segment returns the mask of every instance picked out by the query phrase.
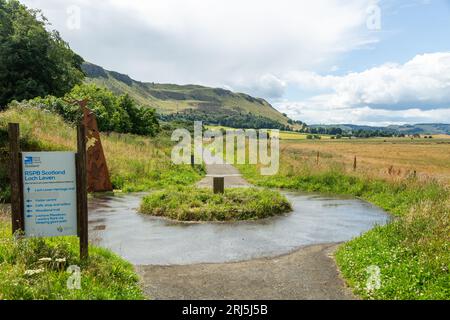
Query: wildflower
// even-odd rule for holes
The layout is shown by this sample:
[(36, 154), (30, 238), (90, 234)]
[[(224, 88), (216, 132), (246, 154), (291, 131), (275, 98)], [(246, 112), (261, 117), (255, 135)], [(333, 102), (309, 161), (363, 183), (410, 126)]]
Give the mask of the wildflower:
[(37, 274), (42, 273), (46, 270), (42, 269), (38, 269), (34, 270), (26, 270), (24, 274), (24, 275), (29, 276), (31, 276)]
[(50, 258), (42, 258), (37, 261), (44, 262), (49, 262), (53, 260)]

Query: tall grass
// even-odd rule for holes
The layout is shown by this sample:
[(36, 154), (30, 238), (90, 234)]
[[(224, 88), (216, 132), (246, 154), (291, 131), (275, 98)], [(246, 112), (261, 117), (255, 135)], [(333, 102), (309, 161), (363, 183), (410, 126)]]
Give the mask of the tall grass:
[(289, 212), (293, 209), (287, 199), (277, 191), (253, 188), (226, 189), (224, 194), (214, 194), (212, 190), (193, 187), (172, 187), (164, 190), (155, 192), (144, 198), (141, 206), (140, 211), (146, 214), (165, 217), (175, 220), (186, 221), (221, 221), (254, 220), (261, 219)]
[[(133, 269), (132, 265), (107, 250), (90, 246), (90, 259), (86, 261), (80, 261), (78, 239), (73, 237), (46, 239), (18, 239), (12, 236), (9, 212), (5, 206), (0, 206), (0, 299), (15, 300), (54, 300), (75, 299), (92, 300), (99, 299), (103, 300), (110, 299), (143, 299), (144, 297), (138, 283), (138, 278)], [(66, 285), (71, 274), (67, 272), (68, 267), (74, 265), (81, 268), (81, 289), (71, 289)]]
[[(127, 134), (110, 133), (101, 135), (103, 145), (114, 188), (125, 192), (142, 191), (169, 185), (189, 185), (199, 180), (204, 173), (204, 167), (178, 166), (172, 165), (170, 157), (171, 145), (170, 136), (166, 131), (157, 137), (152, 138)], [(5, 112), (0, 113), (0, 161), (1, 165), (0, 174), (0, 200), (6, 201), (9, 196), (7, 172), (7, 127), (9, 122), (19, 123), (21, 132), (21, 146), (24, 151), (57, 150), (76, 150), (76, 131), (74, 126), (63, 121), (61, 117), (47, 111), (29, 106), (25, 103), (13, 105)]]
[[(449, 203), (450, 191), (446, 184), (428, 177), (374, 174), (372, 170), (364, 171), (360, 169), (356, 172), (345, 167), (338, 161), (334, 161), (331, 154), (323, 154), (318, 166), (315, 162), (315, 153), (301, 160), (296, 152), (282, 152), (280, 172), (274, 176), (261, 176), (257, 166), (243, 165), (239, 167), (245, 178), (257, 185), (267, 187), (286, 188), (298, 190), (351, 195), (367, 200), (395, 215), (396, 219), (389, 225), (377, 228), (341, 246), (336, 254), (337, 262), (346, 280), (358, 295), (367, 299), (450, 299), (450, 207)], [(373, 291), (367, 290), (366, 285), (368, 278), (367, 267), (378, 266), (381, 272), (381, 287)]]
[[(138, 279), (131, 265), (109, 251), (102, 248), (90, 247), (90, 259), (86, 262), (79, 260), (78, 240), (72, 237), (49, 239), (26, 239), (16, 240), (11, 234), (10, 216), (3, 209), (0, 218), (0, 299), (142, 299), (143, 295), (138, 285)], [(102, 141), (114, 188), (126, 191), (141, 191), (160, 186), (175, 185), (189, 185), (200, 179), (204, 172), (203, 167), (173, 166), (170, 160), (171, 138), (167, 133), (155, 138), (112, 133), (102, 135)], [(21, 148), (25, 151), (37, 151), (76, 150), (76, 131), (74, 125), (64, 122), (62, 118), (47, 111), (31, 107), (24, 103), (12, 105), (6, 112), (0, 113), (0, 203), (8, 200), (9, 196), (7, 138), (8, 122), (20, 123), (21, 137)], [(81, 267), (82, 277), (82, 290), (69, 290), (66, 285), (69, 274), (65, 271), (69, 265), (77, 265)]]

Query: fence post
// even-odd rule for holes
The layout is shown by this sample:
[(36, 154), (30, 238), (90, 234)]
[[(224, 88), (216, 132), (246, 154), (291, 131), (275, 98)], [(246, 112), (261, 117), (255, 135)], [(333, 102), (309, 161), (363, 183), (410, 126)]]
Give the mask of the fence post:
[(320, 156), (320, 152), (318, 151), (317, 153), (316, 164), (319, 165)]
[(213, 180), (213, 189), (215, 194), (223, 194), (224, 192), (224, 177), (214, 177)]
[(77, 152), (76, 159), (77, 191), (77, 202), (78, 224), (78, 233), (80, 244), (80, 257), (82, 260), (87, 259), (89, 255), (88, 250), (88, 218), (87, 195), (87, 178), (86, 169), (87, 161), (86, 138), (86, 129), (84, 125), (77, 125)]
[(12, 230), (13, 234), (24, 231), (23, 199), (22, 176), (22, 165), (20, 149), (20, 133), (19, 124), (15, 123), (9, 123), (8, 128), (10, 160), (10, 173), (11, 195), (11, 204), (12, 226)]
[(355, 170), (357, 169), (357, 157), (356, 156), (354, 157), (353, 170)]

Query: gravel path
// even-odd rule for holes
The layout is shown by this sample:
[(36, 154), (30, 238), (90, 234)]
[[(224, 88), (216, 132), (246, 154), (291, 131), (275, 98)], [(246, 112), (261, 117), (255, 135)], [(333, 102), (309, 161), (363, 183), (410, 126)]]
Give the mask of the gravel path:
[(293, 253), (275, 258), (253, 260), (244, 262), (216, 264), (204, 264), (181, 266), (136, 266), (137, 271), (141, 276), (145, 294), (152, 299), (165, 300), (169, 299), (184, 300), (192, 299), (197, 300), (223, 300), (309, 300), (313, 299), (346, 300), (355, 298), (340, 277), (332, 256), (337, 247), (334, 243), (327, 245), (317, 245), (303, 248)]
[[(196, 185), (199, 187), (212, 188), (213, 182), (213, 177), (224, 177), (225, 186), (226, 188), (241, 187), (251, 187), (251, 184), (246, 181), (242, 176), (238, 170), (234, 166), (227, 164), (214, 164), (210, 165), (206, 165), (207, 176), (203, 179)], [(210, 152), (206, 148), (204, 152)], [(214, 158), (210, 155), (209, 153), (209, 157)]]

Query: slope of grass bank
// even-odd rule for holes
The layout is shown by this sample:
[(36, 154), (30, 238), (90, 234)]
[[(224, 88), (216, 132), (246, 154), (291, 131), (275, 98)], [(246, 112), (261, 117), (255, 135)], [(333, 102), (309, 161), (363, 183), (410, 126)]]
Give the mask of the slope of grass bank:
[[(394, 214), (396, 218), (391, 224), (377, 228), (341, 246), (336, 254), (337, 263), (347, 281), (357, 294), (366, 299), (450, 299), (450, 211), (449, 200), (450, 192), (446, 186), (433, 181), (422, 181), (412, 178), (396, 181), (377, 179), (362, 175), (353, 175), (337, 168), (315, 171), (312, 167), (299, 165), (293, 171), (282, 167), (279, 174), (267, 177), (261, 176), (255, 166), (240, 166), (241, 171), (247, 180), (259, 186), (294, 189), (298, 190), (351, 195), (364, 199)], [(366, 269), (372, 266), (380, 267), (381, 287), (373, 291), (365, 290), (369, 276)]]
[[(5, 209), (0, 208), (0, 299), (15, 300), (66, 300), (80, 299), (85, 300), (112, 300), (145, 299), (138, 284), (138, 278), (133, 269), (132, 265), (105, 249), (90, 246), (90, 257), (88, 261), (80, 261), (78, 239), (73, 237), (46, 239), (25, 239), (17, 240), (11, 234), (10, 216)], [(81, 289), (68, 289), (67, 282), (72, 274), (67, 272), (68, 266), (79, 266), (81, 273)]]
[[(107, 250), (94, 247), (90, 247), (90, 260), (85, 263), (78, 260), (78, 240), (73, 238), (37, 239), (15, 241), (11, 235), (10, 219), (3, 216), (0, 222), (0, 299), (141, 299), (143, 296), (137, 282), (137, 277), (131, 265)], [(172, 165), (170, 159), (171, 144), (170, 135), (166, 132), (154, 138), (125, 134), (102, 134), (102, 141), (114, 188), (127, 192), (148, 190), (153, 188), (174, 185), (190, 185), (200, 179), (204, 172), (201, 167), (181, 166)], [(0, 203), (8, 201), (10, 194), (8, 176), (7, 130), (9, 122), (19, 123), (21, 132), (21, 148), (25, 151), (55, 151), (76, 150), (76, 131), (74, 126), (66, 122), (58, 115), (22, 103), (13, 105), (6, 111), (0, 113)], [(81, 269), (82, 290), (68, 290), (66, 284), (69, 275), (65, 270), (72, 265), (78, 265)]]
[[(200, 179), (204, 173), (203, 168), (197, 167), (173, 165), (170, 159), (170, 154), (172, 145), (169, 132), (162, 132), (159, 136), (152, 138), (127, 134), (110, 133), (101, 135), (103, 145), (114, 188), (127, 192), (145, 191), (153, 188), (174, 185), (191, 185)], [(67, 123), (58, 115), (25, 104), (12, 105), (7, 111), (0, 113), (0, 202), (4, 201), (9, 198), (7, 164), (7, 127), (9, 122), (19, 123), (21, 132), (21, 146), (24, 151), (37, 151), (76, 150), (76, 131), (73, 125)]]
[(182, 221), (223, 221), (254, 220), (266, 218), (288, 212), (292, 210), (291, 206), (287, 199), (278, 192), (266, 189), (248, 188), (231, 189), (226, 189), (224, 195), (214, 194), (211, 189), (207, 189), (192, 187), (172, 187), (164, 190), (155, 192), (144, 198), (141, 206), (140, 211), (146, 214), (165, 217), (170, 219)]

